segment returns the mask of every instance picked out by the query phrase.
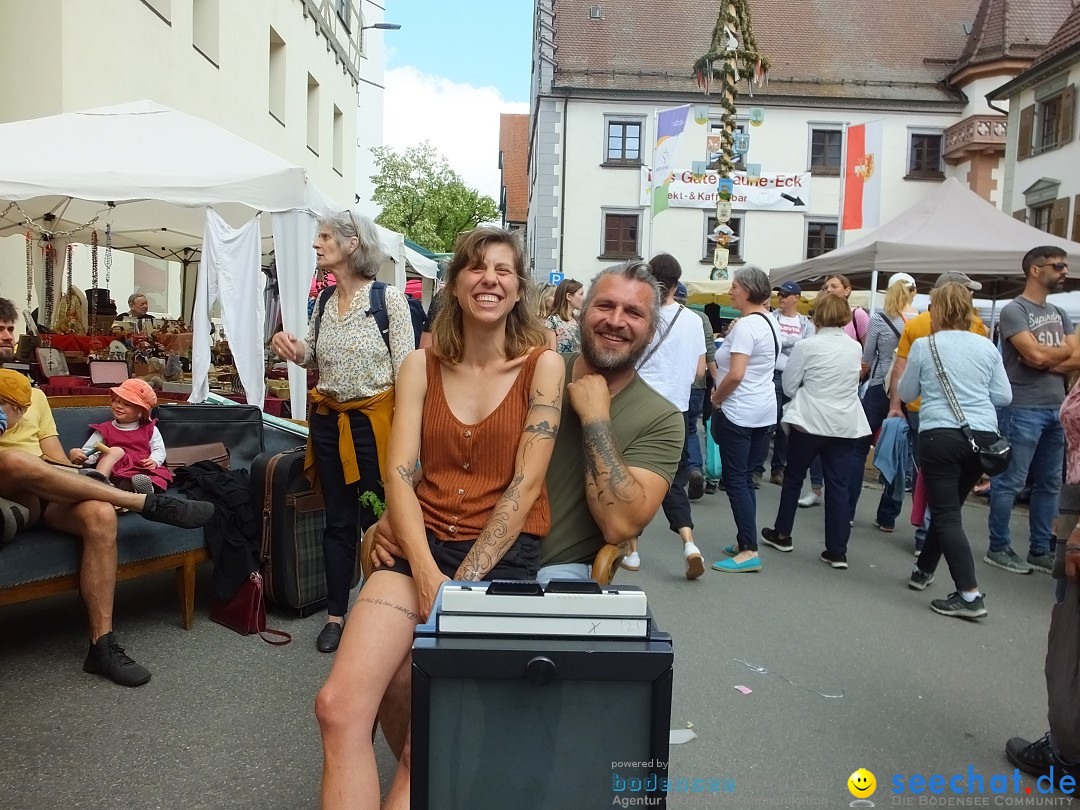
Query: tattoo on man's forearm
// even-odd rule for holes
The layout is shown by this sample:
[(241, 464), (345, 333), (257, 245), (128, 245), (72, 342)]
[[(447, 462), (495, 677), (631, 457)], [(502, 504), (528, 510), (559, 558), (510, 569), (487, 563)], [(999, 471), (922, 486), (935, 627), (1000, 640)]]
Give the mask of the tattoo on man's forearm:
[(520, 487), (524, 477), (523, 471), (519, 469), (496, 506), (484, 529), (464, 559), (460, 567), (464, 580), (479, 581), (493, 569), (502, 555), (517, 536), (512, 534), (508, 524), (512, 513), (520, 510)]
[(627, 467), (615, 443), (610, 421), (586, 423), (582, 427), (586, 466), (586, 486), (595, 488), (597, 499), (606, 506), (631, 502), (641, 496), (640, 488)]
[(401, 605), (379, 598), (359, 596), (356, 601), (389, 607), (402, 613), (408, 618), (413, 621), (418, 621), (418, 615), (414, 612)]

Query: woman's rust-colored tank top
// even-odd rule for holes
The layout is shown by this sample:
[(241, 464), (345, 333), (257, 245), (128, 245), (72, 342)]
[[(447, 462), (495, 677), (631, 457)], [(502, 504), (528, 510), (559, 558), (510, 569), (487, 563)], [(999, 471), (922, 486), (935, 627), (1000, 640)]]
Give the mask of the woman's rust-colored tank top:
[[(417, 497), (423, 507), (426, 527), (443, 540), (469, 540), (477, 538), (486, 524), (493, 509), (510, 484), (515, 474), (516, 453), (530, 406), (529, 400), (536, 363), (545, 349), (537, 348), (529, 355), (504, 399), (485, 419), (476, 424), (463, 424), (453, 415), (446, 401), (439, 361), (431, 350), (426, 352), (427, 394), (423, 410), (420, 457), (423, 478), (417, 488)], [(527, 517), (521, 532), (544, 536), (550, 530), (550, 513), (545, 482)]]

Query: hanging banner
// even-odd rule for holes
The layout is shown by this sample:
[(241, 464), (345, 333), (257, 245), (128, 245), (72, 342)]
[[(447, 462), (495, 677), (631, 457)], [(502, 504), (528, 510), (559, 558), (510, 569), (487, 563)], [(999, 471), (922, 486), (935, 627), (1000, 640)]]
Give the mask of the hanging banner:
[[(737, 211), (762, 210), (802, 213), (808, 212), (810, 201), (810, 172), (786, 173), (763, 173), (755, 180), (751, 180), (745, 172), (734, 172), (731, 181), (733, 185), (731, 197), (732, 209)], [(708, 171), (703, 175), (695, 175), (691, 170), (674, 173), (666, 192), (666, 206), (689, 208), (713, 208), (721, 198), (718, 190), (722, 180), (717, 172)], [(650, 189), (648, 183), (648, 172), (644, 169), (641, 174), (642, 184), (640, 203), (648, 206), (651, 192), (653, 200), (663, 189)]]
[(882, 138), (882, 120), (848, 127), (846, 131), (847, 142), (844, 175), (844, 190), (842, 220), (842, 230), (855, 230), (878, 227), (880, 221)]
[(685, 106), (659, 111), (657, 118), (657, 137), (653, 155), (653, 178), (654, 182), (652, 208), (654, 215), (666, 209), (669, 204), (668, 189), (673, 177), (673, 158), (680, 138), (690, 113), (690, 104)]

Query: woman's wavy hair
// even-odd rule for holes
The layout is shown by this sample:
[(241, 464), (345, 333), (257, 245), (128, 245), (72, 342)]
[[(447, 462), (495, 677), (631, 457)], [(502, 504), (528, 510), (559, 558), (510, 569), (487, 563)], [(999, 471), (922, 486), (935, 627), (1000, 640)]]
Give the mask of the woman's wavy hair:
[(431, 326), (432, 348), (438, 358), (452, 364), (460, 363), (464, 355), (463, 332), (463, 314), (455, 293), (457, 280), (463, 271), (483, 263), (487, 250), (491, 245), (504, 244), (511, 248), (514, 258), (514, 266), (520, 289), (520, 297), (508, 315), (506, 323), (506, 358), (520, 357), (534, 348), (547, 346), (549, 332), (535, 313), (533, 304), (535, 300), (534, 284), (527, 272), (524, 245), (519, 232), (513, 232), (497, 227), (482, 227), (459, 235), (455, 245), (453, 257), (447, 266), (443, 301)]
[(970, 330), (975, 312), (972, 303), (971, 293), (964, 285), (954, 282), (950, 282), (931, 290), (931, 309), (933, 317), (937, 324), (936, 331), (953, 330), (966, 331)]
[(571, 279), (564, 279), (555, 289), (553, 304), (551, 310), (551, 314), (557, 315), (563, 321), (570, 321), (573, 317), (573, 311), (571, 303), (569, 301), (569, 296), (574, 294), (583, 288), (583, 284), (577, 280)]
[[(319, 218), (317, 223), (318, 229), (327, 228), (345, 255), (347, 265), (354, 274), (364, 279), (374, 279), (383, 263), (393, 259), (382, 247), (375, 224), (370, 218), (354, 214), (351, 210), (347, 209), (340, 213)], [(352, 238), (357, 238), (358, 244), (355, 250), (350, 253), (348, 244)]]
[(909, 286), (906, 281), (900, 280), (891, 285), (886, 292), (883, 308), (885, 315), (891, 319), (900, 317), (904, 310), (911, 305), (915, 295), (915, 289)]

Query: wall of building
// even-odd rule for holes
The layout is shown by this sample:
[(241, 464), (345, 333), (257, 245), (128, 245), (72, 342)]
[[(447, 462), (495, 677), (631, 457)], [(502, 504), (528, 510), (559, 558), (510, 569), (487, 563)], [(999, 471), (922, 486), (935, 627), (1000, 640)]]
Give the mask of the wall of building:
[[(1020, 113), (1023, 109), (1036, 103), (1036, 91), (1042, 84), (1029, 88), (1013, 98), (1010, 108), (1009, 125), (1009, 138), (1006, 155), (1004, 211), (1009, 214), (1028, 208), (1024, 192), (1041, 179), (1045, 178), (1060, 182), (1057, 197), (1069, 199), (1070, 208), (1067, 220), (1067, 238), (1074, 239), (1073, 224), (1080, 201), (1080, 122), (1075, 105), (1073, 111), (1072, 139), (1064, 146), (1031, 156), (1023, 160), (1016, 160)], [(1065, 84), (1080, 85), (1080, 63), (1075, 63), (1063, 74), (1067, 76)], [(1060, 73), (1049, 78), (1047, 83), (1061, 77)]]
[[(6, 75), (28, 78), (0, 84), (0, 123), (123, 103), (146, 98), (208, 120), (309, 171), (312, 182), (343, 207), (354, 203), (359, 174), (371, 174), (358, 159), (357, 115), (358, 87), (342, 58), (319, 27), (312, 11), (326, 11), (325, 29), (358, 62), (363, 90), (363, 124), (368, 143), (382, 143), (383, 31), (366, 31), (366, 58), (355, 57), (361, 24), (383, 20), (382, 2), (351, 0), (351, 36), (334, 13), (334, 3), (299, 0), (101, 0), (91, 3), (37, 0), (33, 3), (5, 3), (0, 6), (0, 63)], [(25, 266), (23, 238), (0, 239), (0, 295), (25, 303), (25, 282), (6, 268)], [(133, 260), (118, 253), (114, 263), (114, 298), (127, 300)], [(271, 65), (271, 31), (283, 45), (284, 69), (275, 73)], [(76, 275), (89, 273), (89, 248), (77, 251)]]
[[(372, 183), (370, 177), (375, 174), (375, 164), (371, 149), (384, 144), (384, 71), (386, 47), (396, 35), (394, 31), (369, 30), (364, 32), (364, 44), (359, 85), (357, 89), (356, 134), (356, 195), (360, 198), (355, 208), (360, 212), (373, 218), (379, 214), (379, 208), (371, 202)], [(385, 20), (385, 3), (362, 0), (364, 25), (393, 20)]]
[[(708, 280), (711, 269), (711, 257), (706, 259), (706, 218), (712, 208), (670, 208), (652, 218), (641, 202), (639, 169), (603, 167), (605, 143), (605, 115), (644, 116), (643, 160), (651, 163), (656, 109), (674, 105), (580, 100), (572, 100), (566, 118), (567, 146), (563, 237), (560, 268), (567, 276), (585, 280), (613, 261), (602, 258), (602, 210), (608, 208), (642, 211), (640, 250), (646, 257), (662, 250), (672, 253), (683, 266), (684, 279)], [(763, 125), (749, 128), (751, 142), (746, 162), (760, 164), (762, 173), (802, 173), (809, 169), (810, 131), (816, 126), (824, 128), (884, 119), (883, 140), (881, 223), (895, 217), (937, 186), (933, 181), (906, 180), (910, 127), (943, 130), (957, 120), (954, 114), (872, 113), (856, 110), (767, 108)], [(743, 213), (742, 258), (767, 270), (804, 259), (807, 221), (839, 219), (841, 182), (839, 177), (811, 177), (807, 212), (751, 211)], [(705, 126), (696, 124), (692, 115), (680, 140), (673, 165), (676, 171), (691, 170), (693, 161), (705, 159)], [(867, 231), (849, 231), (843, 235), (847, 242), (858, 238)], [(719, 118), (720, 107), (712, 107), (709, 118)], [(750, 103), (739, 107), (740, 116), (748, 115)]]

